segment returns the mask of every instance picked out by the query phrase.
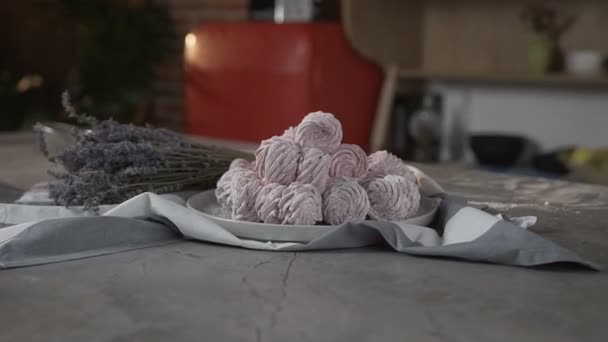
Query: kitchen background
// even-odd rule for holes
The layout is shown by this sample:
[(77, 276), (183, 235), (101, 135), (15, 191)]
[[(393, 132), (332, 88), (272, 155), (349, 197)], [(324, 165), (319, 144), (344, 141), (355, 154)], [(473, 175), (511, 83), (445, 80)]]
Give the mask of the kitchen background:
[[(369, 148), (387, 147), (406, 159), (430, 162), (458, 162), (494, 170), (605, 183), (608, 172), (608, 96), (608, 79), (605, 75), (608, 49), (608, 3), (600, 0), (569, 1), (393, 0), (378, 1), (366, 0), (321, 1), (305, 0), (140, 0), (118, 1), (33, 0), (0, 3), (0, 131), (27, 130), (37, 121), (63, 121), (58, 94), (68, 88), (86, 112), (141, 124), (147, 123), (217, 139), (256, 141), (256, 132), (235, 137), (221, 127), (250, 116), (272, 129), (272, 121), (297, 122), (302, 109), (334, 109), (355, 133), (350, 139)], [(206, 54), (210, 48), (273, 56), (276, 69), (260, 60), (258, 70), (242, 69), (248, 53), (235, 58), (214, 50), (224, 63), (221, 68), (212, 70), (198, 57), (188, 58), (188, 43), (193, 54)], [(342, 38), (314, 32), (319, 25), (334, 25)], [(214, 40), (205, 40), (205, 28), (216, 29), (223, 44), (215, 45)], [(244, 86), (238, 75), (262, 75), (250, 83), (271, 87)], [(238, 39), (227, 38), (233, 27), (239, 27)], [(233, 106), (240, 99), (248, 104), (247, 111)], [(284, 98), (294, 88), (303, 98)], [(350, 105), (359, 109), (353, 113), (339, 112)], [(282, 81), (268, 80), (280, 69)], [(259, 31), (259, 24), (273, 25), (270, 31)], [(362, 81), (370, 86), (350, 89)], [(239, 51), (228, 44), (242, 44)], [(240, 70), (236, 76), (225, 69)], [(339, 83), (341, 78), (356, 81)]]

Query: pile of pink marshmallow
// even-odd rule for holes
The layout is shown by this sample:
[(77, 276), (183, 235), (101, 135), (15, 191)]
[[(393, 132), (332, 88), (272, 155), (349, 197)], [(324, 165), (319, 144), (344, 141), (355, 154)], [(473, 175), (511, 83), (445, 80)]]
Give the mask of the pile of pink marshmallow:
[(218, 181), (215, 193), (218, 203), (229, 217), (238, 220), (293, 225), (310, 225), (323, 222), (333, 225), (364, 220), (368, 217), (375, 220), (394, 221), (406, 219), (414, 215), (419, 208), (420, 194), (416, 177), (403, 161), (386, 151), (380, 151), (367, 156), (360, 146), (349, 144), (341, 144), (343, 132), (340, 122), (330, 113), (315, 112), (307, 115), (297, 127), (291, 127), (281, 135), (262, 141), (255, 154), (255, 161), (251, 162), (241, 159), (234, 160), (229, 169)]

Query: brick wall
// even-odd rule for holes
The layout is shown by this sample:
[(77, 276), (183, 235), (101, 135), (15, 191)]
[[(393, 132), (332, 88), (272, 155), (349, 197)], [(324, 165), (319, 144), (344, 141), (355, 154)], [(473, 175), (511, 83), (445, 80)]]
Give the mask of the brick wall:
[[(167, 59), (165, 63), (158, 68), (155, 86), (155, 94), (153, 111), (151, 120), (158, 126), (170, 128), (179, 131), (183, 130), (184, 122), (184, 83), (182, 50), (177, 54)], [(167, 6), (174, 21), (179, 43), (183, 44), (184, 37), (192, 28), (203, 22), (212, 21), (241, 21), (247, 19), (248, 0), (158, 0), (156, 1)]]

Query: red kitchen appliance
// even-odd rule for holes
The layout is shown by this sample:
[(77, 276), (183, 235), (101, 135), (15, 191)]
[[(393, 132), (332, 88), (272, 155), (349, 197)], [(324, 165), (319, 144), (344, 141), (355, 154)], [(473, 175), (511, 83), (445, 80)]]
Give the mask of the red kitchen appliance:
[(349, 44), (339, 23), (313, 23), (279, 24), (264, 22), (202, 24), (186, 37), (185, 58), (186, 86), (185, 104), (186, 108), (186, 131), (191, 134), (238, 141), (258, 142), (271, 136), (281, 134), (285, 128), (297, 124), (308, 112), (321, 111), (331, 112), (342, 122), (344, 133), (344, 142), (357, 144), (367, 148), (381, 81), (381, 72), (379, 68), (359, 55)]

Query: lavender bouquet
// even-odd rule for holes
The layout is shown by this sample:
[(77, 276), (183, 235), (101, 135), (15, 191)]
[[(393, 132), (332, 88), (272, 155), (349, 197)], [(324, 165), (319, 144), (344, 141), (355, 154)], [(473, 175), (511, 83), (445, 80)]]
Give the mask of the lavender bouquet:
[(228, 168), (231, 161), (237, 158), (252, 159), (252, 155), (239, 151), (207, 145), (187, 140), (178, 134), (169, 130), (118, 123), (112, 120), (99, 121), (93, 117), (78, 114), (70, 102), (69, 95), (66, 91), (63, 95), (63, 105), (68, 115), (90, 129), (73, 129), (74, 143), (70, 144), (58, 154), (50, 155), (44, 133), (40, 133), (40, 150), (54, 166), (48, 171), (55, 179), (50, 184), (50, 196), (58, 206), (83, 206), (87, 210), (95, 210), (99, 205), (119, 203), (144, 192), (164, 193), (185, 190), (201, 190), (214, 187), (217, 180)]

